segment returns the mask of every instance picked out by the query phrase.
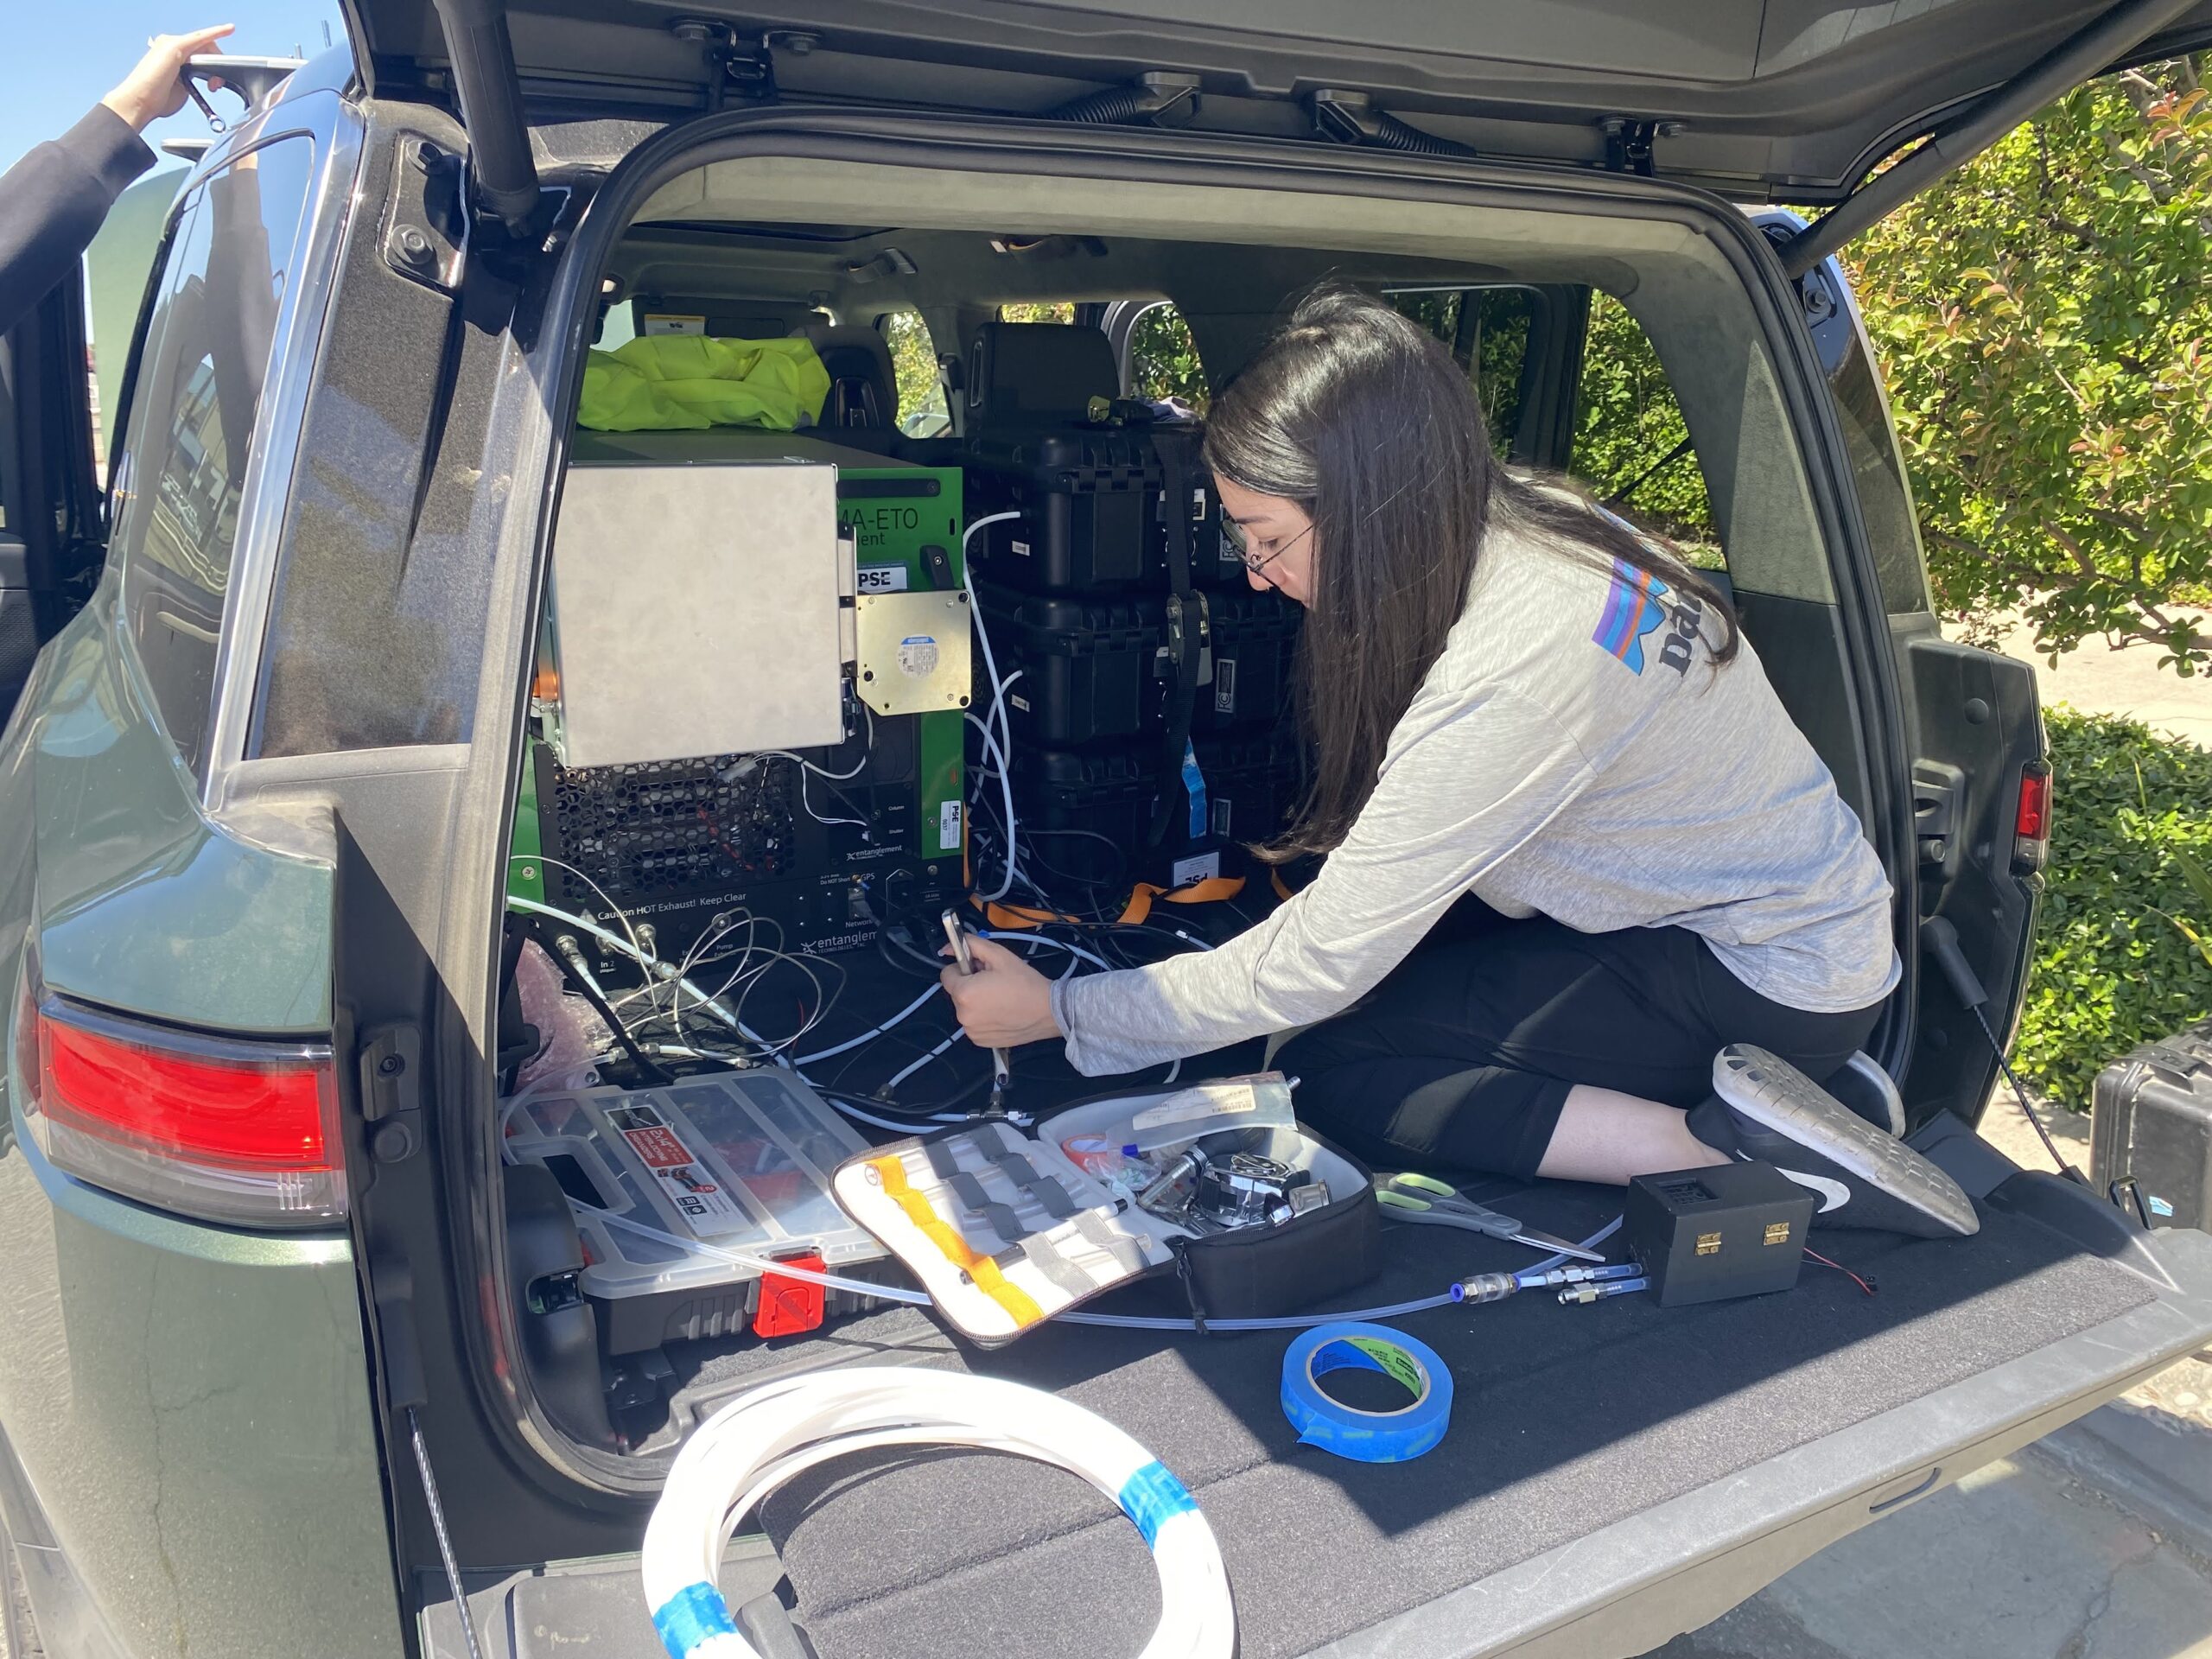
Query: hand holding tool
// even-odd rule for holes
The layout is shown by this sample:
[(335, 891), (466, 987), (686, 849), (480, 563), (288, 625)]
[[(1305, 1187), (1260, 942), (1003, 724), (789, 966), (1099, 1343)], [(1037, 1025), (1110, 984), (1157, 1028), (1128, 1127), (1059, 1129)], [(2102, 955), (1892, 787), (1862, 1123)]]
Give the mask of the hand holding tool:
[[(948, 906), (941, 914), (941, 923), (963, 976), (973, 976), (976, 971), (969, 944), (968, 934), (957, 911)], [(1004, 1116), (1005, 1100), (1010, 1079), (1010, 1060), (1007, 1050), (995, 1047), (991, 1052), (994, 1072), (993, 1081), (987, 1104), (988, 1116)]]
[(1534, 1249), (1589, 1262), (1604, 1262), (1603, 1255), (1541, 1231), (1523, 1227), (1517, 1219), (1469, 1200), (1446, 1183), (1418, 1173), (1402, 1173), (1376, 1182), (1376, 1200), (1390, 1212), (1388, 1218), (1408, 1223), (1453, 1227), (1524, 1244)]

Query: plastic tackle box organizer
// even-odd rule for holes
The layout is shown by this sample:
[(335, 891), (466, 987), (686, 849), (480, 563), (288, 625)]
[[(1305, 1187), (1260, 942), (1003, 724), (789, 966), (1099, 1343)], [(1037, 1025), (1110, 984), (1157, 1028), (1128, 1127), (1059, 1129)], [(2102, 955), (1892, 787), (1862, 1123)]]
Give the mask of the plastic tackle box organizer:
[[(817, 1251), (830, 1271), (845, 1273), (882, 1258), (884, 1251), (842, 1212), (830, 1190), (833, 1172), (867, 1145), (801, 1083), (774, 1069), (701, 1075), (657, 1089), (599, 1088), (518, 1096), (505, 1129), (512, 1154), (548, 1166), (575, 1204), (587, 1262), (579, 1287), (596, 1302), (610, 1352), (648, 1351), (668, 1340), (729, 1335), (741, 1330), (756, 1308), (760, 1272), (714, 1252), (720, 1248), (779, 1258)], [(824, 1311), (843, 1314), (860, 1305), (856, 1294), (831, 1292)]]

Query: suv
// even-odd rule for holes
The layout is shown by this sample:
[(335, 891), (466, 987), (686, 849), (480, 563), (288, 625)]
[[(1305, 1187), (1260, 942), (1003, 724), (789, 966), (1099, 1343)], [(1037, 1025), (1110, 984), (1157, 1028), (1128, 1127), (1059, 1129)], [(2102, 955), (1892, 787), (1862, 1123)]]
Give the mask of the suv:
[[(0, 942), (11, 1057), (0, 1130), (0, 1499), (10, 1656), (328, 1655), (655, 1653), (635, 1566), (644, 1519), (683, 1427), (770, 1369), (889, 1354), (1058, 1387), (1121, 1423), (1188, 1481), (1224, 1543), (1247, 1655), (1630, 1655), (1710, 1619), (1826, 1544), (2080, 1415), (2212, 1336), (2212, 1239), (2141, 1228), (2075, 1182), (2016, 1168), (1974, 1135), (1997, 1056), (1932, 947), (1955, 938), (2000, 1035), (2018, 1009), (2035, 918), (2048, 777), (2031, 671), (1941, 638), (1878, 375), (1833, 249), (2075, 79), (2212, 39), (2212, 7), (2182, 0), (1888, 8), (1370, 5), (1351, 22), (1211, 0), (1110, 14), (1067, 0), (660, 8), (539, 0), (353, 0), (352, 48), (255, 80), (255, 106), (191, 167), (157, 253), (99, 492), (74, 284), (7, 340), (0, 624), (22, 683), (0, 757)], [(923, 382), (838, 368), (839, 442), (885, 459), (961, 467), (1003, 384), (1056, 406), (1144, 386), (1139, 325), (1170, 300), (1207, 381), (1233, 372), (1292, 293), (1327, 275), (1392, 293), (1453, 341), (1516, 461), (1593, 471), (1711, 549), (1762, 660), (1888, 868), (1905, 976), (1868, 1046), (1910, 1137), (1977, 1201), (1975, 1240), (1837, 1247), (1880, 1275), (1878, 1296), (1824, 1274), (1789, 1294), (1695, 1308), (1507, 1306), (1422, 1316), (1459, 1380), (1453, 1436), (1411, 1468), (1339, 1464), (1297, 1447), (1277, 1408), (1279, 1343), (1056, 1330), (982, 1356), (904, 1309), (766, 1343), (702, 1315), (677, 1339), (621, 1348), (576, 1284), (589, 1261), (556, 1178), (504, 1160), (503, 910), (536, 865), (548, 686), (535, 679), (569, 463), (622, 464), (622, 445), (574, 431), (589, 345), (628, 329), (753, 338), (814, 329), (823, 350), (925, 336)], [(722, 1575), (764, 1651), (1048, 1653), (1134, 1647), (1152, 1615), (1143, 1560), (1090, 1496), (1023, 1468), (970, 1458), (905, 1463), (779, 1498)], [(625, 598), (631, 676), (653, 685), (681, 593)], [(993, 366), (1013, 304), (1068, 315), (1079, 346)], [(851, 950), (844, 1019), (886, 1025), (917, 981), (869, 982)], [(1471, 1265), (1414, 1228), (1393, 1268), (1432, 1292)], [(758, 617), (718, 619), (734, 670), (777, 644)], [(944, 835), (927, 872), (956, 890), (964, 785), (947, 798)], [(1567, 1188), (1526, 1202), (1554, 1230), (1610, 1212)], [(1827, 206), (1809, 229), (1775, 202)]]

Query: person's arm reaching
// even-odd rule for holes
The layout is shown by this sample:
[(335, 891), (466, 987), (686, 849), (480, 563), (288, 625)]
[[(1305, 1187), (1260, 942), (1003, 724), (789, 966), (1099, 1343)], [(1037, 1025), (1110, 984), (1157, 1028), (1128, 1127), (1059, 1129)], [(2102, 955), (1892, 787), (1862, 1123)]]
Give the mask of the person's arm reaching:
[(154, 153), (138, 135), (151, 120), (181, 108), (187, 97), (181, 76), (187, 58), (210, 50), (232, 28), (227, 24), (155, 41), (130, 75), (61, 137), (35, 147), (0, 178), (0, 334), (10, 329), (69, 273), (91, 242), (120, 192), (154, 163)]
[(1330, 855), (1317, 879), (1257, 926), (1211, 952), (1185, 955), (1140, 969), (1054, 982), (1052, 1004), (1071, 1065), (1088, 1076), (1128, 1071), (1325, 1018), (1346, 1009), (1406, 957), (1446, 909), (1585, 787), (1591, 774), (1580, 750), (1548, 711), (1517, 693), (1499, 688), (1446, 713), (1392, 758), (1346, 841)]

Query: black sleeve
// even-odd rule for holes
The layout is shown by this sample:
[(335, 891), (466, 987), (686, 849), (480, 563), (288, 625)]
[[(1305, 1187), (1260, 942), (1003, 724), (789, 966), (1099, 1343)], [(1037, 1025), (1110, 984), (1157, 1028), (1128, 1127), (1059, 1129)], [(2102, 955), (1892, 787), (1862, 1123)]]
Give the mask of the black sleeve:
[(153, 164), (154, 154), (126, 122), (104, 105), (98, 105), (62, 137), (34, 148), (0, 178), (0, 334), (12, 328), (71, 270), (93, 238), (119, 193)]

